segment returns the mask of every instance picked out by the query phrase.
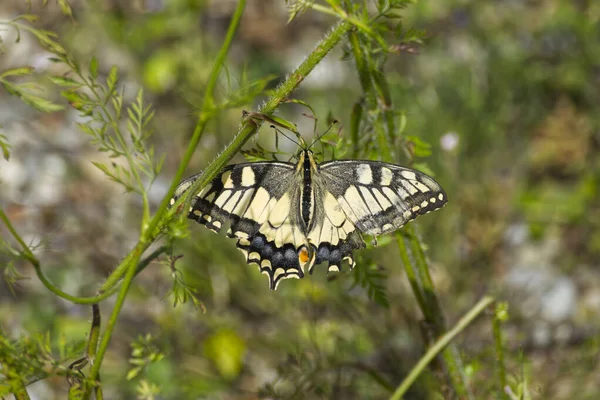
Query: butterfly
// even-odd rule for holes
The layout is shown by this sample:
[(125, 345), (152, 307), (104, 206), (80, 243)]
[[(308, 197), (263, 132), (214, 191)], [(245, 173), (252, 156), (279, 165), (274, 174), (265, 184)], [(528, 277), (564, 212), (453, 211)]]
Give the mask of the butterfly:
[[(237, 239), (237, 247), (244, 255), (248, 264), (257, 264), (261, 272), (268, 276), (270, 289), (275, 290), (282, 279), (303, 278), (307, 270), (311, 274), (315, 265), (328, 262), (328, 272), (340, 271), (343, 259), (349, 262), (350, 268), (356, 266), (352, 252), (366, 246), (360, 234), (379, 235), (396, 230), (416, 217), (443, 207), (447, 201), (446, 193), (434, 179), (421, 172), (389, 163), (361, 160), (339, 160), (317, 163), (311, 150), (302, 148), (297, 157), (298, 163), (270, 161), (229, 165), (191, 200), (188, 216), (216, 233), (227, 227), (226, 236)], [(186, 179), (179, 184), (171, 201), (171, 205), (189, 189), (201, 174), (197, 174)]]

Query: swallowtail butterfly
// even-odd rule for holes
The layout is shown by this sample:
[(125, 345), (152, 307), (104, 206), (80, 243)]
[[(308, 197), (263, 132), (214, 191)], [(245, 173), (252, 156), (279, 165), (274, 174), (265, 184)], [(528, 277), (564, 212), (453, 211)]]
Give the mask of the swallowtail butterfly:
[[(222, 228), (227, 227), (227, 236), (237, 239), (237, 247), (244, 255), (248, 264), (257, 264), (263, 274), (268, 276), (270, 289), (275, 290), (282, 279), (303, 278), (306, 271), (312, 274), (313, 266), (328, 262), (328, 271), (340, 271), (342, 260), (347, 260), (351, 269), (356, 265), (351, 252), (366, 247), (360, 233), (376, 236), (394, 231), (418, 216), (441, 208), (447, 201), (445, 192), (433, 178), (418, 171), (392, 164), (374, 161), (340, 160), (316, 163), (310, 150), (301, 150), (296, 164), (275, 161), (234, 164), (227, 167), (192, 199), (188, 217), (218, 233)], [(188, 190), (200, 174), (188, 178), (179, 185), (172, 200), (171, 205)]]

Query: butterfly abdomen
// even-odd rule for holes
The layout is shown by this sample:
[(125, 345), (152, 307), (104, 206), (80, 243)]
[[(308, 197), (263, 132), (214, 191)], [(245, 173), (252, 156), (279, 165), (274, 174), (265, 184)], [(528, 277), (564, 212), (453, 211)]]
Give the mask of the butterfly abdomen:
[(308, 230), (313, 212), (314, 203), (313, 200), (313, 195), (312, 174), (311, 167), (310, 158), (305, 156), (303, 162), (303, 167), (302, 171), (303, 175), (303, 181), (301, 201), (301, 214), (305, 229)]

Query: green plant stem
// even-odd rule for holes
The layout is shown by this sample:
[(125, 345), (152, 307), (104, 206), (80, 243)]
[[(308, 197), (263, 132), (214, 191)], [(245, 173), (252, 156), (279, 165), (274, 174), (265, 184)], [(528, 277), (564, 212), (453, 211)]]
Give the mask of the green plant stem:
[[(413, 258), (417, 273), (425, 306), (422, 310), (426, 321), (436, 337), (443, 334), (446, 331), (445, 320), (441, 306), (438, 300), (422, 245), (415, 231), (414, 226), (410, 225), (405, 227), (405, 233), (410, 237), (410, 241)], [(460, 398), (471, 398), (473, 397), (468, 388), (463, 370), (463, 362), (458, 350), (454, 345), (450, 345), (441, 352), (452, 388)]]
[(369, 72), (369, 68), (366, 61), (362, 50), (360, 44), (359, 38), (357, 32), (352, 31), (348, 33), (348, 37), (350, 42), (357, 71), (363, 92), (366, 96), (371, 93), (371, 77)]
[[(101, 323), (101, 316), (98, 304), (92, 304), (92, 321), (85, 356), (89, 362), (89, 363), (93, 365), (95, 360), (94, 360), (97, 349), (98, 344), (100, 335)], [(84, 385), (86, 385), (85, 391), (89, 391), (89, 381), (84, 381)], [(98, 388), (101, 386), (94, 384), (94, 387)]]
[(504, 390), (507, 385), (506, 374), (506, 370), (504, 358), (504, 349), (501, 325), (502, 322), (498, 315), (498, 309), (499, 305), (497, 303), (492, 324), (493, 328), (493, 333), (495, 345), (495, 350), (497, 365), (497, 369), (496, 373), (499, 384), (497, 399), (502, 400), (509, 399), (508, 395)]
[(351, 28), (350, 24), (346, 22), (340, 22), (323, 37), (312, 52), (289, 76), (282, 84), (275, 89), (271, 97), (259, 111), (265, 114), (269, 114), (275, 111), (279, 104), (289, 96), (317, 65), (337, 44)]
[(454, 327), (443, 335), (431, 346), (425, 354), (413, 368), (396, 390), (389, 400), (400, 400), (405, 393), (416, 380), (426, 367), (436, 356), (451, 343), (454, 338), (461, 332), (480, 314), (491, 304), (494, 302), (494, 298), (487, 296), (479, 301), (467, 314), (460, 319)]
[[(122, 284), (113, 309), (94, 358), (90, 374), (90, 379), (93, 381), (98, 380), (99, 372), (103, 359), (107, 349), (119, 315), (123, 305), (132, 280), (135, 274), (136, 268), (130, 267), (126, 274)], [(136, 264), (140, 258), (144, 246), (144, 242), (140, 241), (134, 249), (132, 253)]]
[[(77, 304), (91, 304), (98, 303), (109, 297), (117, 291), (116, 285), (133, 260), (131, 253), (122, 261), (120, 265), (107, 279), (98, 291), (99, 295), (91, 297), (79, 297), (68, 294), (57, 287), (45, 276), (41, 269), (41, 263), (30, 250), (16, 230), (2, 208), (0, 208), (0, 218), (14, 238), (18, 242), (22, 249), (22, 253), (25, 259), (33, 266), (37, 276), (47, 289), (58, 296)], [(161, 254), (165, 252), (167, 248), (163, 246), (144, 259), (136, 268), (136, 274), (142, 271), (147, 265)]]
[(429, 323), (434, 325), (437, 331), (436, 334), (441, 334), (445, 328), (445, 323), (443, 313), (435, 292), (435, 288), (433, 284), (426, 259), (420, 242), (412, 225), (405, 226), (405, 233), (409, 238), (411, 250), (421, 288), (421, 293), (423, 297), (425, 306), (423, 310), (426, 318)]
[(405, 268), (404, 269), (416, 299), (418, 303), (421, 310), (423, 310), (427, 308), (421, 289), (413, 264), (410, 259), (410, 258), (406, 244), (404, 234), (401, 232), (397, 232), (395, 236), (402, 262)]
[(312, 2), (307, 2), (306, 5), (310, 8), (316, 11), (329, 15), (337, 17), (345, 21), (354, 26), (358, 29), (378, 42), (383, 48), (387, 48), (387, 45), (383, 38), (375, 32), (368, 26), (364, 24), (361, 20), (357, 18), (353, 15), (348, 13), (342, 9), (338, 7), (334, 8), (329, 8), (319, 4)]

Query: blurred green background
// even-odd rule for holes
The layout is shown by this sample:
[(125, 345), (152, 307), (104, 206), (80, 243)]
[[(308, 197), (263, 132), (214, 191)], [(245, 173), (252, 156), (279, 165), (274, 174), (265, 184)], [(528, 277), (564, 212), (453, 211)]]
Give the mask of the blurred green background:
[[(508, 303), (510, 318), (504, 325), (511, 385), (523, 378), (523, 366), (534, 399), (600, 399), (599, 327), (600, 297), (600, 2), (563, 0), (457, 1), (419, 1), (403, 10), (403, 26), (427, 31), (426, 44), (415, 51), (390, 55), (385, 69), (396, 107), (407, 116), (406, 134), (432, 144), (432, 156), (425, 160), (450, 197), (447, 207), (417, 220), (418, 229), (428, 250), (431, 272), (450, 326), (487, 292)], [(136, 398), (142, 385), (155, 385), (161, 392), (156, 398), (258, 398), (262, 393), (281, 398), (386, 398), (389, 394), (374, 374), (395, 387), (425, 351), (420, 332), (421, 317), (394, 246), (381, 239), (378, 247), (360, 252), (359, 264), (374, 265), (383, 276), (389, 308), (372, 301), (347, 270), (328, 280), (322, 268), (303, 280), (284, 281), (274, 293), (256, 267), (246, 266), (234, 242), (190, 222), (190, 237), (177, 242), (176, 253), (185, 255), (176, 265), (207, 310), (196, 309), (189, 303), (174, 308), (169, 293), (172, 281), (170, 267), (157, 262), (137, 277), (120, 318), (102, 372), (106, 399)], [(10, 161), (0, 160), (0, 202), (25, 239), (36, 244), (46, 272), (66, 292), (90, 295), (136, 241), (140, 217), (140, 200), (106, 178), (90, 161), (104, 160), (74, 124), (82, 121), (72, 109), (42, 115), (0, 90), (0, 123), (13, 148)], [(33, 0), (30, 11), (41, 16), (35, 26), (58, 32), (61, 42), (81, 61), (97, 55), (102, 73), (117, 65), (123, 78), (125, 96), (130, 102), (141, 85), (156, 111), (153, 140), (157, 154), (166, 153), (165, 168), (150, 192), (154, 206), (161, 201), (190, 138), (209, 73), (236, 1), (166, 0), (107, 0), (90, 2), (72, 1), (74, 17), (68, 19), (54, 2), (43, 8)], [(250, 0), (217, 91), (224, 95), (251, 80), (273, 75), (275, 84), (298, 65), (335, 21), (333, 17), (309, 11), (287, 24), (288, 12), (282, 0)], [(90, 310), (58, 299), (42, 286), (27, 264), (17, 266), (25, 277), (13, 294), (5, 282), (0, 282), (0, 327), (10, 337), (49, 331), (53, 340), (84, 342), (89, 328)], [(330, 113), (346, 127), (361, 90), (352, 60), (342, 58), (342, 48), (335, 49), (293, 96), (312, 105), (323, 122)], [(495, 358), (490, 318), (481, 318), (456, 339), (476, 399), (493, 398)], [(256, 109), (266, 97), (259, 96), (250, 104), (221, 113), (208, 127), (188, 172), (197, 173), (221, 151), (237, 131), (242, 109)], [(28, 34), (17, 43), (12, 32), (0, 32), (6, 51), (0, 55), (0, 70), (30, 64), (42, 75), (63, 73)], [(131, 342), (165, 355), (129, 380)], [(33, 383), (31, 393), (41, 399), (64, 398), (68, 385), (62, 377)], [(407, 399), (440, 398), (437, 377), (424, 374), (412, 389)], [(307, 139), (312, 137), (312, 120), (302, 115), (307, 109), (285, 104), (278, 114), (298, 124)], [(0, 19), (9, 19), (29, 11), (23, 0), (3, 0), (0, 4)], [(263, 127), (259, 144), (273, 147), (273, 131)], [(65, 103), (48, 80), (41, 79), (55, 101)], [(114, 299), (100, 305), (104, 318), (110, 312)], [(293, 154), (296, 145), (282, 140), (280, 146)]]

